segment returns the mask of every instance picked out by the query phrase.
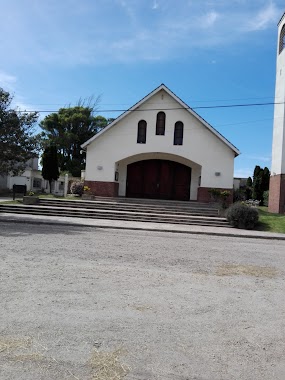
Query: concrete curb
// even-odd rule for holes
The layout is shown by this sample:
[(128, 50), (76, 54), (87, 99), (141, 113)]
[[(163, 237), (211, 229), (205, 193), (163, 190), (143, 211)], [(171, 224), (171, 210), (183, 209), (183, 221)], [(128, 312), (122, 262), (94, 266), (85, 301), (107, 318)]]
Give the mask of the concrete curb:
[[(21, 224), (26, 223), (38, 225), (70, 226), (73, 227), (88, 227), (100, 229), (109, 229), (142, 231), (175, 233), (182, 234), (202, 235), (217, 236), (222, 236), (240, 238), (262, 239), (269, 240), (278, 240), (285, 241), (285, 234), (275, 235), (268, 233), (264, 233), (256, 231), (254, 234), (245, 233), (241, 230), (233, 229), (232, 233), (228, 231), (222, 231), (223, 227), (214, 227), (218, 231), (198, 230), (191, 230), (191, 226), (187, 229), (179, 229), (179, 225), (175, 225), (175, 228), (168, 227), (164, 228), (148, 226), (146, 222), (144, 226), (115, 225), (114, 221), (109, 220), (110, 224), (104, 224), (100, 223), (100, 220), (92, 220), (92, 223), (88, 223), (81, 221), (80, 223), (74, 222), (43, 219), (44, 218), (38, 219), (17, 216), (9, 214), (0, 215), (0, 223), (17, 223)], [(240, 231), (244, 233), (239, 233)]]

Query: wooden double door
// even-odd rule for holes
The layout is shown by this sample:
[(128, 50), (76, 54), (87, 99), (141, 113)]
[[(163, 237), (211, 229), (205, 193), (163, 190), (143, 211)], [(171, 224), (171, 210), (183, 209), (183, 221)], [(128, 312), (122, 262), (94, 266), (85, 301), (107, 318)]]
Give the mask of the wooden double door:
[(136, 198), (150, 198), (155, 199), (178, 200), (188, 201), (190, 197), (191, 167), (172, 161), (166, 160), (157, 160), (153, 159), (151, 160), (145, 160), (132, 163), (127, 166), (127, 181), (126, 196)]

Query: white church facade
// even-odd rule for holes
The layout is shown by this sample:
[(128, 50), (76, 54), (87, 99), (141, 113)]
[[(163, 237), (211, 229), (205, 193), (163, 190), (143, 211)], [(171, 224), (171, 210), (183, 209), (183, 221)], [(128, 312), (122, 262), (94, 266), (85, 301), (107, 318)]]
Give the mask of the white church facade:
[(145, 198), (208, 202), (210, 198), (209, 190), (213, 188), (233, 192), (234, 159), (241, 152), (170, 90), (162, 84), (120, 116), (104, 129), (83, 144), (82, 148), (86, 151), (86, 161), (85, 184), (89, 186), (94, 194), (98, 196)]
[(276, 213), (285, 213), (285, 12), (278, 24), (278, 35), (276, 67), (276, 80), (275, 95), (274, 118), (273, 134), (272, 157), (270, 184), (269, 195), (269, 211)]

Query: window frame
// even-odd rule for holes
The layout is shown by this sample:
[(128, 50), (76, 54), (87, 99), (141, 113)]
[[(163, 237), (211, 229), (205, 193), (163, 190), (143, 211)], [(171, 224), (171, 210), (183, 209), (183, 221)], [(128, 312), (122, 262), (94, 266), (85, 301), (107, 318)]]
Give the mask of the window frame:
[(183, 145), (184, 129), (184, 123), (181, 121), (177, 121), (174, 126), (174, 136), (173, 145)]
[(137, 134), (137, 143), (140, 144), (145, 144), (146, 142), (147, 124), (148, 123), (144, 120), (140, 120), (138, 123)]
[(165, 130), (166, 116), (165, 112), (161, 111), (157, 113), (156, 122), (156, 135), (165, 135)]

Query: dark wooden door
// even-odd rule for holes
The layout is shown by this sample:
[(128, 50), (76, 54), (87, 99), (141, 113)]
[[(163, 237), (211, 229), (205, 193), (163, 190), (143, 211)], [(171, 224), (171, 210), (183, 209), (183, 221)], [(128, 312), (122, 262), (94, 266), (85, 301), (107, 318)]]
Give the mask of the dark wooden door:
[(159, 189), (159, 198), (162, 199), (173, 199), (174, 176), (174, 167), (176, 163), (171, 161), (161, 160), (160, 165)]
[(174, 182), (174, 184), (175, 182), (173, 199), (182, 200), (189, 200), (190, 196), (190, 186), (191, 172), (191, 168), (181, 164), (177, 164), (179, 165), (175, 165)]
[(128, 165), (127, 170), (127, 197), (141, 198), (143, 193), (143, 161), (139, 161), (141, 162), (135, 162), (134, 164)]
[(147, 161), (142, 161), (143, 163), (143, 193), (145, 198), (155, 198), (153, 199), (159, 198), (159, 167), (160, 165), (159, 160), (145, 160)]
[(127, 168), (127, 188), (126, 197), (142, 198), (165, 199), (183, 200), (187, 201), (190, 197), (191, 168), (173, 161), (163, 160), (144, 160), (146, 161), (141, 161), (130, 164)]

